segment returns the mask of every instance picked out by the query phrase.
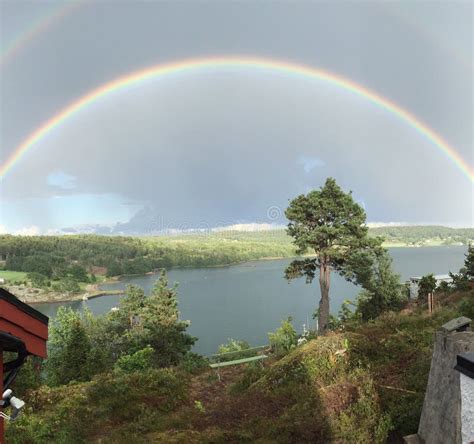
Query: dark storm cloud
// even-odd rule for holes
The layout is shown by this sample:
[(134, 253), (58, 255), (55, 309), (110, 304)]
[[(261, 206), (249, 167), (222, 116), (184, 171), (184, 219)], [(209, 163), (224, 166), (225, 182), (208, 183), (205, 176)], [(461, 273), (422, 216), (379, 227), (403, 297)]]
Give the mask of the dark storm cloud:
[[(472, 223), (472, 185), (436, 148), (394, 117), (347, 93), (316, 81), (247, 70), (226, 70), (216, 73), (182, 74), (134, 87), (130, 92), (115, 94), (75, 116), (37, 145), (2, 183), (2, 198), (11, 202), (28, 197), (43, 199), (56, 195), (113, 193), (134, 204), (152, 208), (153, 217), (170, 226), (216, 225), (244, 221), (268, 222), (267, 209), (273, 206), (284, 207), (291, 196), (320, 185), (331, 174), (365, 204), (371, 220), (392, 220)], [(429, 26), (435, 24), (439, 39), (472, 51), (471, 43), (465, 43), (472, 30), (470, 4), (417, 4), (407, 13), (420, 17), (415, 24), (406, 21), (407, 6), (348, 3), (254, 3), (87, 3), (44, 34), (6, 67), (2, 74), (2, 159), (32, 130), (72, 100), (96, 86), (123, 74), (155, 63), (202, 55), (251, 54), (298, 61), (342, 74), (381, 93), (414, 112), (456, 146), (464, 158), (472, 162), (472, 72), (450, 54), (450, 44), (441, 47), (430, 39)], [(51, 185), (51, 173), (73, 186)], [(320, 163), (308, 169), (308, 159), (318, 159)], [(3, 16), (15, 13), (11, 4)], [(439, 23), (444, 8), (445, 22)]]

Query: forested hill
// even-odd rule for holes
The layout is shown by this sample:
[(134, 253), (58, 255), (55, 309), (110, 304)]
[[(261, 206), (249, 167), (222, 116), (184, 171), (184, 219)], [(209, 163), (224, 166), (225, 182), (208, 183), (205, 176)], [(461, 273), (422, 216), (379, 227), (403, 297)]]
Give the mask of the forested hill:
[[(284, 229), (249, 232), (239, 231), (222, 231), (203, 234), (189, 234), (177, 236), (137, 237), (86, 235), (56, 236), (22, 236), (0, 235), (0, 267), (7, 270), (40, 273), (46, 277), (63, 276), (71, 266), (84, 268), (88, 273), (102, 274), (106, 272), (110, 276), (145, 273), (160, 268), (217, 266), (265, 258), (294, 256), (295, 250)], [(434, 226), (411, 226), (407, 227), (380, 227), (370, 229), (371, 235), (384, 237), (387, 245), (404, 246), (467, 244), (474, 240), (474, 229), (457, 229)]]
[(270, 257), (288, 257), (294, 255), (294, 249), (286, 235), (282, 232), (283, 236), (273, 239), (266, 238), (258, 239), (253, 237), (237, 239), (231, 237), (213, 236), (159, 237), (139, 238), (112, 236), (82, 235), (66, 236), (33, 236), (29, 237), (5, 235), (0, 236), (0, 267), (7, 270), (25, 272), (35, 272), (51, 278), (59, 277), (69, 274), (68, 269), (82, 267), (89, 273), (102, 274), (106, 272), (109, 276), (128, 274), (141, 274), (160, 268), (217, 266)]
[(453, 228), (441, 226), (388, 226), (384, 227), (370, 228), (370, 234), (383, 237), (387, 244), (398, 244), (410, 246), (415, 245), (419, 246), (426, 245), (448, 245), (461, 244), (466, 245), (474, 241), (474, 228)]

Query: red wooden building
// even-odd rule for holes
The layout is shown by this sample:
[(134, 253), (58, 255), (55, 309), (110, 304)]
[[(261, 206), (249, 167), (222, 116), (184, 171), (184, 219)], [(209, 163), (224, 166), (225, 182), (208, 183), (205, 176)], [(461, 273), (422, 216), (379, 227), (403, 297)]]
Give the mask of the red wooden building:
[[(39, 312), (30, 306), (22, 302), (7, 290), (0, 287), (0, 396), (10, 386), (24, 361), (30, 355), (37, 356), (45, 359), (47, 355), (46, 343), (48, 338), (48, 317)], [(16, 353), (16, 357), (12, 360), (8, 362), (4, 362), (2, 354), (6, 351)], [(3, 418), (0, 418), (0, 443), (4, 444), (3, 425)]]

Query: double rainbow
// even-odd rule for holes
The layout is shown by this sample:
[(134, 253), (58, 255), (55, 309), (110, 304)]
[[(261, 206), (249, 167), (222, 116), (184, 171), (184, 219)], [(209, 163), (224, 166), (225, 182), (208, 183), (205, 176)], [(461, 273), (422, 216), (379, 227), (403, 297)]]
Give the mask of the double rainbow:
[(24, 140), (13, 152), (6, 162), (0, 166), (0, 179), (4, 178), (7, 173), (17, 164), (24, 155), (51, 132), (61, 126), (68, 118), (91, 105), (107, 95), (153, 78), (181, 73), (193, 72), (205, 69), (228, 68), (239, 67), (243, 68), (275, 71), (323, 81), (359, 96), (399, 118), (429, 141), (442, 152), (455, 164), (470, 181), (474, 183), (474, 169), (462, 158), (460, 154), (437, 133), (408, 111), (386, 98), (344, 77), (322, 70), (303, 65), (271, 59), (239, 56), (227, 57), (194, 58), (171, 63), (160, 64), (122, 76), (95, 89), (73, 102), (47, 121)]

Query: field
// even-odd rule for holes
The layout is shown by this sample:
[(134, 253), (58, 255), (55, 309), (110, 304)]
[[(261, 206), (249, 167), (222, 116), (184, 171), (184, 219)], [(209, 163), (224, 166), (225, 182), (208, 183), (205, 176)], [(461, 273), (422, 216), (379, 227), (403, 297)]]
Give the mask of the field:
[(26, 279), (27, 272), (4, 270), (0, 270), (0, 279), (4, 278), (6, 282), (22, 281)]

